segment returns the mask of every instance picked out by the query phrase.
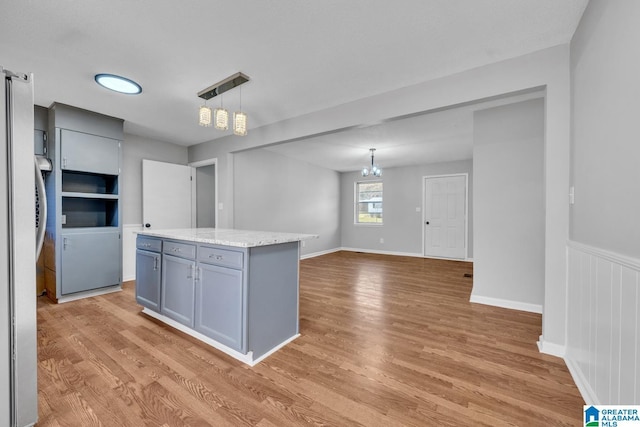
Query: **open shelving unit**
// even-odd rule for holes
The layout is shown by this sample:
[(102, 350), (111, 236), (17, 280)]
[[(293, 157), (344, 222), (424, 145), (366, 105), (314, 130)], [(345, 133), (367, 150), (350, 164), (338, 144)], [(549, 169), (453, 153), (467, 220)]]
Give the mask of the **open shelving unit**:
[(120, 186), (121, 143), (123, 136), (123, 121), (61, 104), (55, 104), (50, 109), (50, 129), (49, 154), (55, 167), (47, 182), (47, 198), (51, 214), (47, 226), (47, 241), (45, 245), (45, 287), (50, 298), (59, 302), (121, 289), (122, 269), (121, 211)]
[(118, 176), (80, 172), (62, 170), (62, 189), (61, 193), (62, 207), (62, 213), (61, 222), (62, 228), (91, 227), (118, 227), (119, 196), (118, 191)]

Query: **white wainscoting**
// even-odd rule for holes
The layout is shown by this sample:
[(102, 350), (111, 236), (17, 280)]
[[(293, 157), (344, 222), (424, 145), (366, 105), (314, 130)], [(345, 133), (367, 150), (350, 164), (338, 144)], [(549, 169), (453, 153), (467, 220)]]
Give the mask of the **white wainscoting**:
[(136, 256), (136, 233), (143, 230), (142, 224), (124, 224), (123, 227), (123, 281), (135, 280)]
[(618, 404), (623, 405), (640, 404), (640, 260), (627, 257), (597, 248), (570, 241), (568, 245), (568, 273), (567, 348), (565, 360), (587, 404)]

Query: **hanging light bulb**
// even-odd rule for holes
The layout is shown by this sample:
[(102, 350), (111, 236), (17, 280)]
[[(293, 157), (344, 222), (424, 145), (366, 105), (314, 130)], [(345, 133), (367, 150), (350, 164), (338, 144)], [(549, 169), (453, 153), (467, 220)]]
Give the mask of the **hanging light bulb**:
[(215, 124), (214, 127), (219, 130), (227, 130), (228, 128), (229, 115), (227, 110), (223, 108), (216, 108), (214, 111)]
[(214, 127), (219, 130), (227, 130), (229, 121), (229, 114), (227, 110), (223, 108), (222, 99), (221, 95), (221, 107), (214, 109)]
[(212, 123), (212, 112), (211, 108), (207, 107), (206, 105), (202, 105), (199, 110), (199, 125), (202, 126), (206, 127), (210, 127)]
[(240, 111), (234, 113), (234, 134), (240, 136), (247, 136), (247, 115)]
[(239, 111), (234, 112), (233, 131), (234, 134), (240, 136), (247, 136), (247, 115), (242, 112), (242, 97), (241, 93), (242, 91), (242, 87), (240, 87), (240, 96)]

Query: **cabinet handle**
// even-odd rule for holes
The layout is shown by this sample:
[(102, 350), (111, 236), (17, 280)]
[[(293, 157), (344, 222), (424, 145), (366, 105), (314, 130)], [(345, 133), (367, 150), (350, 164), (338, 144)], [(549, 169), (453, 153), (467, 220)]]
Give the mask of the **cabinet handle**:
[(173, 250), (172, 248), (173, 252), (182, 252), (181, 248), (173, 248)]
[(158, 257), (154, 257), (154, 268), (153, 266), (154, 271), (157, 271), (158, 269)]
[(66, 250), (67, 248), (68, 240), (67, 238), (63, 238), (63, 250)]
[(189, 275), (186, 277), (189, 279), (194, 278), (195, 274), (194, 275), (195, 265), (190, 265), (189, 268)]
[(195, 269), (196, 273), (195, 281), (199, 281), (202, 273), (200, 268)]
[(222, 260), (223, 258), (223, 256), (219, 255), (213, 255), (213, 254), (208, 257), (210, 258), (215, 258), (217, 260)]
[(62, 168), (66, 168), (67, 166), (67, 159), (65, 156), (62, 160)]

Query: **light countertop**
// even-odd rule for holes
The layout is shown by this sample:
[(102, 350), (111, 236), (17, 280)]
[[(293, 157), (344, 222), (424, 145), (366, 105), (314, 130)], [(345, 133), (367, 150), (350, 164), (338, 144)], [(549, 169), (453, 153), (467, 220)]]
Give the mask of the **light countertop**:
[(148, 236), (194, 242), (217, 245), (240, 247), (251, 247), (264, 246), (319, 238), (319, 235), (307, 234), (291, 233), (260, 231), (230, 229), (210, 228), (186, 228), (184, 229), (173, 229), (147, 230), (139, 231), (138, 234)]

